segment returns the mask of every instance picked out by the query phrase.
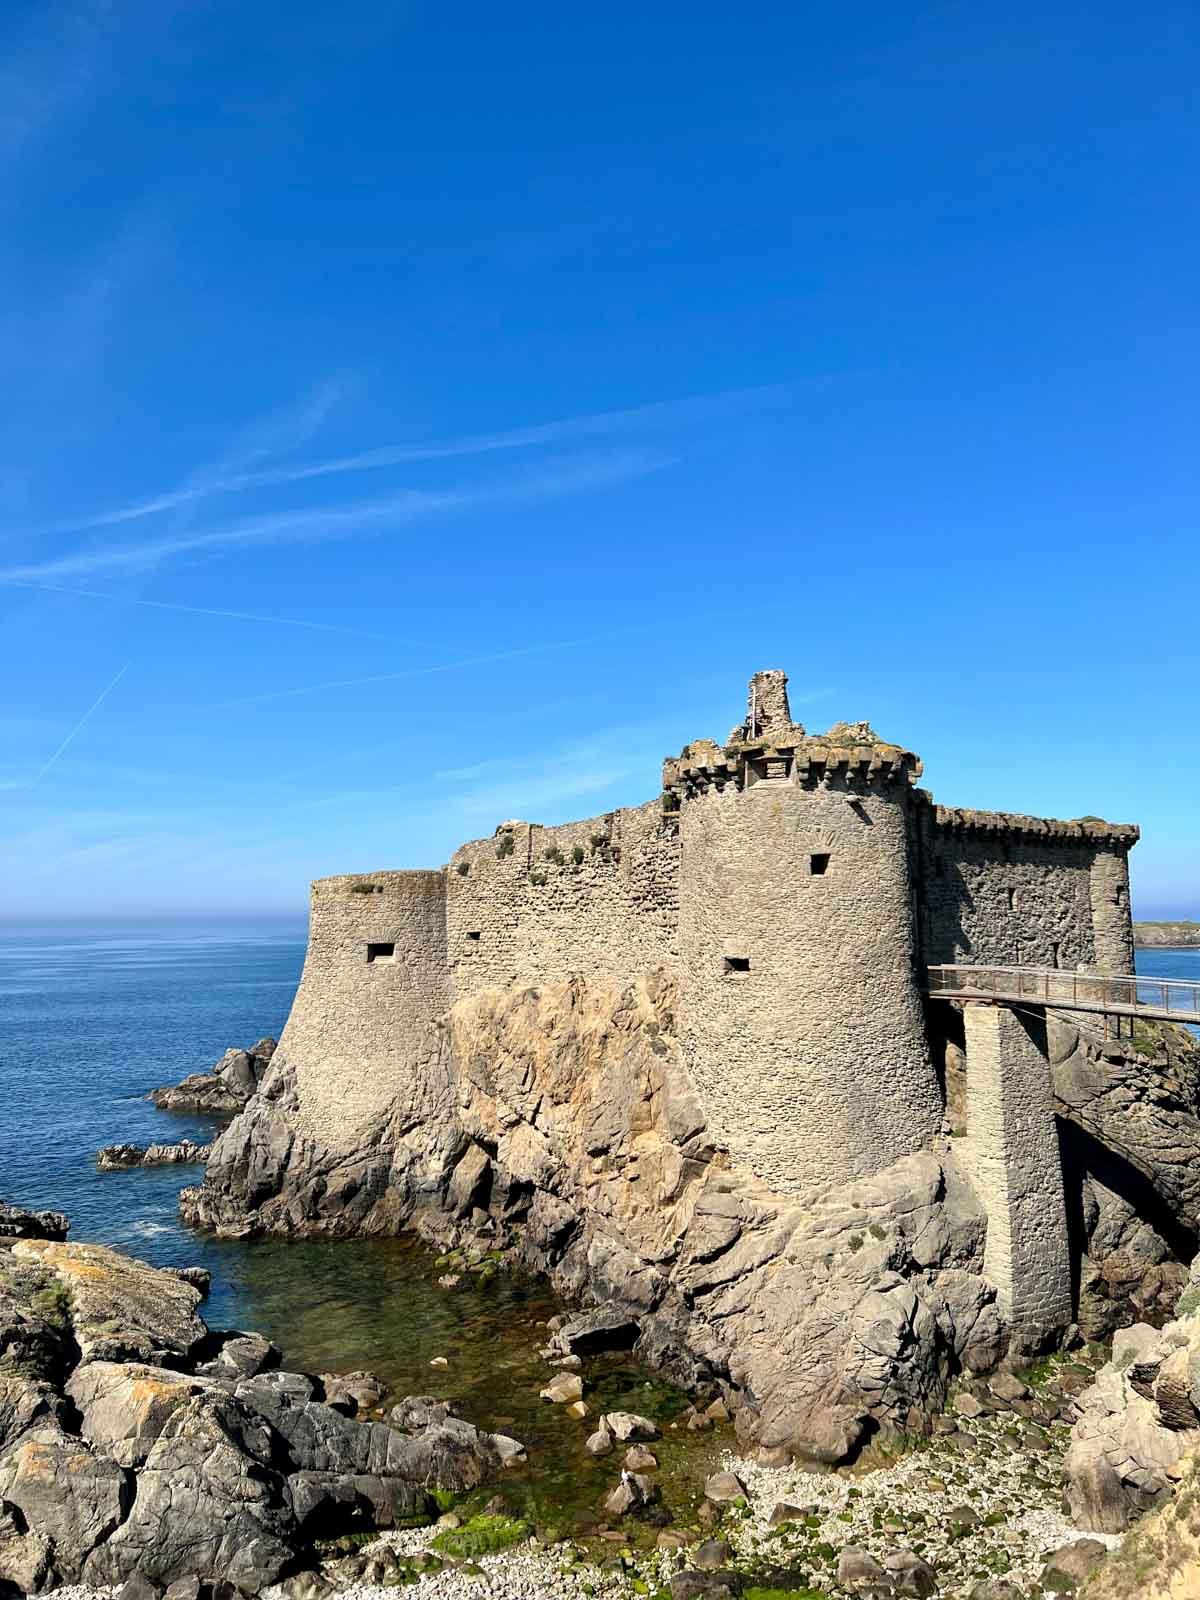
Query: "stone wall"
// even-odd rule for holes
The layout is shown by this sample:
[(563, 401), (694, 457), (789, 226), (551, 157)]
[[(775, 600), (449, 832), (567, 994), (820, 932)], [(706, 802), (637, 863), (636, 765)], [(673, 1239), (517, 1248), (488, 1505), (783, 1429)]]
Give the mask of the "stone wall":
[(955, 962), (1131, 972), (1133, 957), (1126, 854), (1137, 830), (950, 809), (926, 804), (916, 814), (923, 947), (929, 964)]
[(504, 823), (494, 837), (465, 844), (455, 853), (447, 870), (447, 923), (451, 989), (455, 1000), (490, 987), (506, 988), (518, 982), (543, 982), (572, 975), (634, 977), (677, 958), (679, 842), (673, 830), (664, 829), (661, 803), (656, 802), (553, 828), (521, 822)]
[(683, 973), (680, 1040), (715, 1134), (727, 1143), (732, 1158), (781, 1192), (821, 1187), (877, 1171), (925, 1143), (939, 1129), (943, 1104), (928, 1052), (916, 975), (905, 815), (909, 792), (905, 778), (866, 784), (848, 776), (802, 782), (796, 769), (781, 780), (703, 787), (683, 800), (680, 938)]
[(396, 871), (321, 879), (312, 885), (309, 941), (302, 977), (276, 1056), (293, 1070), (299, 1097), (300, 1130), (332, 1150), (355, 1145), (401, 1091), (411, 1092), (438, 1057), (439, 1041), (436, 1022), (450, 1004), (447, 963), (445, 874), (441, 871)]

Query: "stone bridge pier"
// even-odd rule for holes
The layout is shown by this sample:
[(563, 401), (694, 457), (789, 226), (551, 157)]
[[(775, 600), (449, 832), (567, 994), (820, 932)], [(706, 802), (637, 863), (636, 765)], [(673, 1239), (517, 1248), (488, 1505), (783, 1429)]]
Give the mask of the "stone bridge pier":
[(1064, 1187), (1048, 1056), (1045, 1013), (1013, 1010), (1003, 1005), (973, 1002), (964, 1005), (966, 1048), (966, 1135), (961, 1148), (987, 1216), (984, 1274), (998, 1289), (998, 1306), (1012, 1330), (1010, 1353), (1020, 1358), (1053, 1346), (1074, 1315)]

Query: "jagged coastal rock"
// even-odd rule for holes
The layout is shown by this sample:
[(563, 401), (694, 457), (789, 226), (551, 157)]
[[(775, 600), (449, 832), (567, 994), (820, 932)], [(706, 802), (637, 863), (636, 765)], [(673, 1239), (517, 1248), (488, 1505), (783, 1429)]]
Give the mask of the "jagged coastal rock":
[(404, 1402), (387, 1422), (358, 1416), (358, 1397), (379, 1399), (360, 1373), (340, 1382), (280, 1370), (279, 1350), (256, 1334), (210, 1332), (198, 1313), (199, 1292), (189, 1282), (101, 1247), (25, 1238), (0, 1248), (0, 1588), (37, 1594), (63, 1583), (118, 1585), (135, 1576), (153, 1593), (178, 1579), (224, 1582), (250, 1594), (311, 1563), (314, 1538), (436, 1516), (431, 1490), (473, 1488), (521, 1451), (517, 1441), (480, 1431), (429, 1401)]
[(228, 1117), (235, 1114), (245, 1106), (261, 1084), (276, 1048), (276, 1041), (268, 1036), (246, 1050), (230, 1048), (209, 1072), (190, 1075), (176, 1085), (157, 1088), (148, 1097), (158, 1109), (170, 1112)]
[(1080, 1397), (1080, 1414), (1065, 1463), (1068, 1505), (1078, 1525), (1107, 1532), (1123, 1532), (1137, 1517), (1166, 1502), (1185, 1473), (1188, 1459), (1200, 1446), (1200, 1260), (1197, 1256), (1174, 1318), (1159, 1330), (1142, 1322), (1118, 1331), (1113, 1340), (1111, 1361), (1099, 1372), (1095, 1384)]
[(756, 674), (746, 716), (723, 745), (697, 740), (664, 764), (662, 796), (648, 805), (557, 828), (508, 821), (435, 872), (386, 872), (317, 882), (305, 971), (285, 1033), (256, 1094), (215, 1144), (204, 1182), (181, 1196), (186, 1221), (222, 1233), (386, 1234), (413, 1227), (442, 1245), (483, 1239), (550, 1277), (563, 1296), (632, 1324), (636, 1353), (680, 1378), (721, 1384), (744, 1442), (765, 1460), (845, 1461), (876, 1433), (927, 1428), (953, 1377), (1024, 1359), (1084, 1327), (1094, 1338), (1135, 1317), (1166, 1319), (1197, 1245), (1200, 1055), (1167, 1027), (1107, 1041), (1087, 1013), (1050, 1011), (1044, 1020), (989, 1005), (958, 1010), (923, 997), (918, 973), (969, 958), (1072, 975), (1132, 970), (1126, 855), (1138, 830), (1089, 818), (1070, 823), (940, 808), (918, 787), (919, 759), (856, 723), (813, 737), (792, 721), (782, 672)]
[(146, 1146), (131, 1144), (117, 1144), (104, 1147), (97, 1152), (97, 1168), (101, 1171), (116, 1171), (145, 1166), (180, 1164), (201, 1164), (209, 1160), (212, 1144), (200, 1144), (187, 1139), (173, 1144), (153, 1144)]
[(0, 1202), (0, 1243), (19, 1238), (57, 1240), (65, 1239), (69, 1230), (69, 1220), (64, 1213), (48, 1210), (35, 1212)]

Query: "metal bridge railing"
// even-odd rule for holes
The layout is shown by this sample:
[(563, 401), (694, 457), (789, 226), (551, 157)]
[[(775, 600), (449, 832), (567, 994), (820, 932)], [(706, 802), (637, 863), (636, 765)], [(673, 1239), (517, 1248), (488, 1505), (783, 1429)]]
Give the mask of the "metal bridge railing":
[(942, 964), (928, 967), (927, 993), (945, 998), (988, 998), (1002, 1002), (1133, 1015), (1200, 1025), (1200, 983), (1135, 975), (1108, 976), (1067, 970), (959, 964)]

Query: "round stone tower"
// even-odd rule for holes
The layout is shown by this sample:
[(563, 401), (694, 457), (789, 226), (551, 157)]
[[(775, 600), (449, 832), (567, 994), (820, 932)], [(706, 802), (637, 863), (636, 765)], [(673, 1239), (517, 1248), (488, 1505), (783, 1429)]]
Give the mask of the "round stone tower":
[(703, 740), (664, 764), (665, 807), (679, 816), (682, 862), (680, 887), (681, 1037), (689, 1066), (705, 1104), (711, 1129), (738, 1160), (776, 1190), (799, 1191), (873, 1173), (923, 1145), (939, 1129), (943, 1102), (926, 1043), (921, 996), (916, 979), (909, 844), (910, 795), (921, 764), (913, 754), (883, 742), (865, 725), (840, 726), (818, 739), (791, 721), (783, 672), (757, 673), (751, 683), (747, 717), (723, 748)]
[(448, 1006), (445, 873), (441, 871), (384, 871), (319, 879), (312, 886), (309, 940), (303, 972), (276, 1058), (292, 1068), (297, 1082), (300, 1130), (332, 1150), (360, 1145), (364, 1129), (372, 1128), (398, 1096), (407, 1095), (415, 1106), (427, 1105), (440, 1050), (436, 1021)]

